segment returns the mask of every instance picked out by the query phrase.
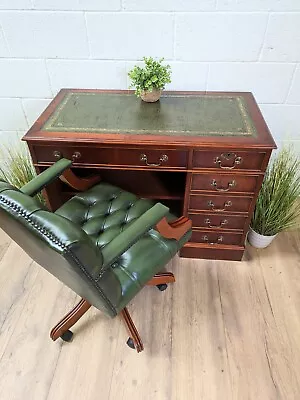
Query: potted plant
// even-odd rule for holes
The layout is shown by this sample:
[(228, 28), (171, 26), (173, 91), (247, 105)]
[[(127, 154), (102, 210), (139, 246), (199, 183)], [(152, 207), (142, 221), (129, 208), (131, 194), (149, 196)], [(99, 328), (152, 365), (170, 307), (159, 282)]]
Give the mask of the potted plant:
[(159, 59), (159, 61), (155, 61), (152, 57), (143, 57), (145, 68), (135, 65), (133, 69), (128, 73), (128, 75), (132, 82), (131, 83), (130, 88), (135, 87), (135, 94), (139, 97), (141, 97), (143, 101), (148, 102), (154, 102), (158, 101), (161, 95), (162, 90), (164, 89), (166, 84), (171, 82), (171, 69), (170, 65), (162, 65), (163, 58)]
[[(15, 187), (20, 188), (33, 179), (37, 175), (35, 170), (28, 150), (26, 146), (21, 143), (13, 143), (12, 147), (2, 146), (0, 153), (1, 162), (0, 163), (0, 180), (2, 179), (9, 183)], [(39, 201), (44, 204), (45, 200), (40, 192), (36, 196)]]
[(248, 240), (252, 246), (259, 248), (263, 248), (268, 246), (279, 232), (299, 226), (300, 210), (300, 159), (293, 153), (291, 149), (284, 148), (278, 154), (268, 168), (257, 200), (248, 235)]

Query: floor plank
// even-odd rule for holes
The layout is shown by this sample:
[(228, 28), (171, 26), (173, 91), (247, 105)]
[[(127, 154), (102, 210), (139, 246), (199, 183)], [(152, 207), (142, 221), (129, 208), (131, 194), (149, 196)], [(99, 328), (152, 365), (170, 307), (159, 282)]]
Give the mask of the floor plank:
[(2, 357), (7, 345), (13, 334), (19, 318), (23, 311), (25, 302), (27, 298), (28, 292), (34, 283), (37, 272), (37, 268), (31, 267), (33, 263), (31, 259), (26, 255), (20, 247), (13, 243), (7, 248), (0, 262), (0, 333), (0, 361)]
[(9, 238), (5, 232), (0, 229), (0, 262), (7, 249), (11, 243), (12, 242), (10, 238)]
[(172, 399), (213, 399), (230, 398), (229, 375), (225, 338), (217, 275), (217, 265), (213, 262), (205, 260), (199, 263), (199, 260), (175, 259), (175, 270), (178, 280), (174, 288), (173, 303), (172, 348)]
[[(125, 400), (134, 398), (139, 399), (145, 398), (148, 399), (162, 400), (169, 399), (169, 394), (171, 390), (171, 341), (172, 287), (168, 290), (161, 292), (155, 287), (145, 287), (128, 307), (134, 321), (141, 335), (146, 349), (138, 355), (125, 345), (128, 335), (124, 326), (122, 325), (120, 331), (117, 348), (115, 364), (109, 399), (111, 400), (120, 399)], [(167, 270), (171, 271), (171, 264), (169, 269)]]
[(30, 287), (24, 290), (28, 295), (24, 295), (24, 306), (18, 318), (14, 318), (14, 327), (13, 332), (6, 346), (1, 359), (0, 388), (1, 398), (6, 399), (27, 399), (38, 400), (47, 398), (48, 393), (62, 345), (54, 346), (49, 339), (49, 330), (52, 324), (53, 315), (55, 320), (59, 319), (57, 312), (61, 314), (63, 309), (73, 307), (75, 294), (64, 286), (53, 277), (49, 276), (47, 272), (35, 265), (32, 266), (37, 271), (35, 279)]
[(4, 400), (61, 400), (66, 398), (92, 400), (141, 400), (295, 400), (300, 398), (300, 232), (280, 234), (268, 249), (258, 250), (249, 247), (242, 263), (174, 258), (167, 268), (175, 273), (177, 281), (164, 292), (160, 292), (154, 287), (145, 287), (128, 307), (145, 345), (145, 352), (137, 354), (126, 346), (127, 333), (120, 319), (109, 319), (95, 309), (91, 309), (73, 328), (74, 338), (73, 343), (53, 342), (48, 338), (50, 329), (78, 300), (77, 296), (36, 264), (14, 243), (0, 231), (0, 398)]
[(246, 398), (255, 399), (277, 399), (277, 391), (274, 385), (270, 371), (265, 349), (266, 343), (266, 328), (265, 317), (268, 321), (267, 309), (265, 313), (255, 288), (258, 283), (252, 279), (252, 270), (259, 267), (254, 259), (235, 267), (231, 263), (225, 262), (218, 270), (218, 277), (220, 288), (220, 293), (225, 331), (230, 374), (230, 379), (233, 399), (242, 399)]

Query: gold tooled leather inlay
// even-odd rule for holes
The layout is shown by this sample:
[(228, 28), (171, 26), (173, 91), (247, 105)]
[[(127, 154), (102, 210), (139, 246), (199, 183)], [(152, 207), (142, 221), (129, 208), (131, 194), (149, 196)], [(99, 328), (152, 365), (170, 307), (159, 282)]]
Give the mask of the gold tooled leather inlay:
[(133, 134), (138, 135), (142, 134), (202, 136), (249, 136), (256, 135), (256, 130), (247, 109), (247, 105), (243, 96), (221, 95), (163, 95), (158, 103), (145, 103), (131, 94), (125, 94), (94, 92), (70, 92), (65, 96), (52, 115), (46, 122), (43, 129), (47, 131), (76, 132), (111, 133)]

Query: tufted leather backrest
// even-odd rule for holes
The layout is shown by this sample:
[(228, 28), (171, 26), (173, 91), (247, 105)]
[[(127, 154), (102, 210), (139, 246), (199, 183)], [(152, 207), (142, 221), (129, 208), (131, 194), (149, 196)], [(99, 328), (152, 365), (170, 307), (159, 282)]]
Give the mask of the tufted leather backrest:
[[(0, 181), (0, 227), (29, 254), (29, 256), (81, 296), (97, 307), (112, 316), (116, 314), (114, 304), (117, 300), (107, 298), (101, 287), (100, 276), (104, 275), (103, 284), (115, 287), (116, 283), (111, 276), (106, 274), (102, 267), (103, 263), (102, 253), (79, 225), (59, 215), (50, 212), (44, 209), (39, 202), (5, 182)], [(118, 288), (114, 288), (115, 297), (120, 295)]]

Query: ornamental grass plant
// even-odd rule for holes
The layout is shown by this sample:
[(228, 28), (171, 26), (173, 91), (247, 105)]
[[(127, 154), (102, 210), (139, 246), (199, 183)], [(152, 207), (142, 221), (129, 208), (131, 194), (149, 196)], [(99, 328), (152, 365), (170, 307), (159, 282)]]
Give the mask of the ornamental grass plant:
[(270, 164), (266, 172), (265, 176), (256, 204), (250, 227), (256, 232), (262, 235), (268, 236), (272, 236), (287, 229), (299, 228), (300, 214), (300, 159), (293, 152), (291, 148), (283, 148)]
[[(20, 188), (33, 179), (37, 175), (32, 162), (31, 157), (28, 150), (26, 146), (21, 143), (15, 143), (10, 147), (2, 145), (0, 149), (0, 179), (4, 180), (9, 183), (13, 186)], [(35, 195), (39, 201), (44, 204), (45, 202), (43, 197), (41, 193)]]

